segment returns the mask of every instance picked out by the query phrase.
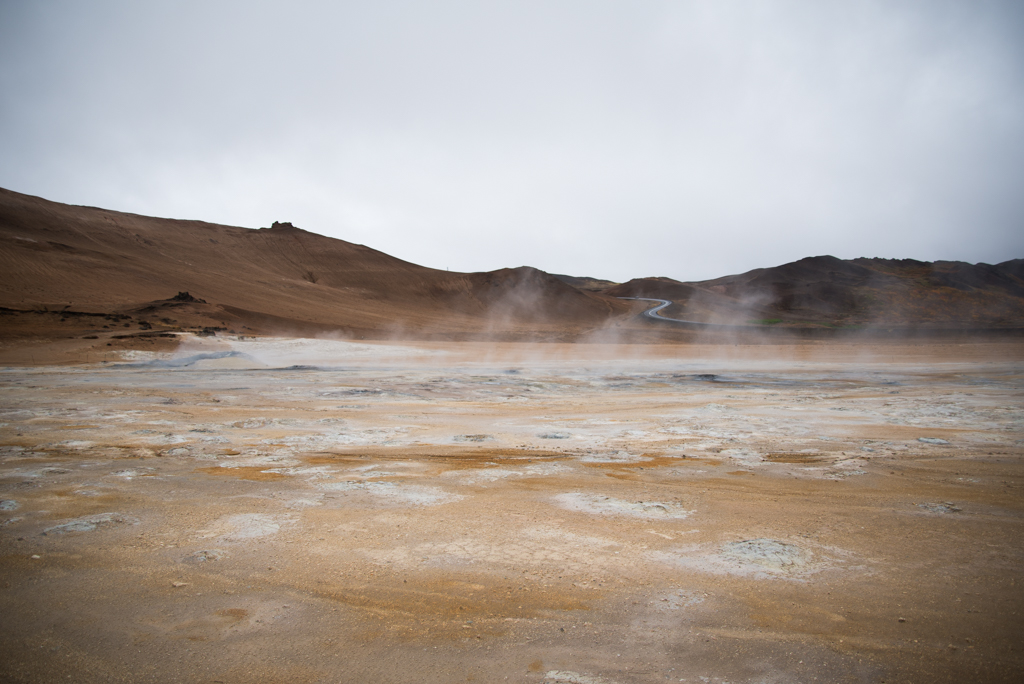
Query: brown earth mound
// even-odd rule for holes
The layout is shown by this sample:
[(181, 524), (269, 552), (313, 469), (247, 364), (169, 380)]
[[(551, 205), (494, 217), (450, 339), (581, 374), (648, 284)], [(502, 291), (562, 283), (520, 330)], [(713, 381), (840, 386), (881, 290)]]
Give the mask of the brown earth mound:
[(339, 333), (353, 336), (410, 335), (496, 335), (560, 337), (586, 333), (631, 310), (630, 305), (609, 296), (579, 290), (546, 273), (527, 267), (484, 273), (450, 273), (406, 262), (364, 246), (318, 235), (282, 222), (257, 230), (192, 221), (161, 219), (86, 207), (70, 206), (0, 189), (0, 305), (19, 315), (26, 330), (57, 313), (64, 311), (127, 315), (155, 326), (197, 326), (287, 334)]
[(579, 289), (599, 292), (619, 284), (612, 281), (599, 279), (587, 276), (579, 277), (561, 274), (552, 274), (560, 280)]

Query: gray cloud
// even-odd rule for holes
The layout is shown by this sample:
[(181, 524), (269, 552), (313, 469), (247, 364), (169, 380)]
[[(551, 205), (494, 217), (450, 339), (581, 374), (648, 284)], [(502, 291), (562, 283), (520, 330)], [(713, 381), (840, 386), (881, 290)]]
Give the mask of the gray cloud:
[(0, 13), (0, 185), (60, 201), (254, 227), (285, 219), (310, 230), (366, 244), (414, 262), (458, 271), (530, 264), (550, 271), (619, 279), (649, 275), (699, 280), (817, 254), (995, 261), (1024, 256), (1024, 73), (1024, 11), (1017, 2), (443, 2), (360, 2), (3, 3)]

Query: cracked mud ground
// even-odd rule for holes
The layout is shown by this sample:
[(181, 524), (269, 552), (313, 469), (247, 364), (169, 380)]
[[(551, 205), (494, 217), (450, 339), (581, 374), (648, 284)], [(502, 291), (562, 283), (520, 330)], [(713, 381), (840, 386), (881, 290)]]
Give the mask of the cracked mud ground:
[(1019, 344), (731, 349), (548, 345), (377, 345), (295, 340), (206, 341), (172, 355), (137, 353), (122, 364), (0, 370), (0, 679), (7, 681), (148, 682), (746, 682), (1021, 681), (1023, 456), (1024, 452), (1024, 355)]

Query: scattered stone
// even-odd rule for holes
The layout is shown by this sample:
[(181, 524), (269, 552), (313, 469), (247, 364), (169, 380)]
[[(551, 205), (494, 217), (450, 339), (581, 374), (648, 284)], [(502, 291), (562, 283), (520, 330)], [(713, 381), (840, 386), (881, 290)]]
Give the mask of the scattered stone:
[(919, 437), (917, 441), (928, 444), (937, 445), (949, 445), (950, 443), (946, 440), (939, 438)]
[(940, 514), (961, 512), (963, 510), (951, 502), (942, 502), (940, 503), (924, 503), (916, 504), (920, 507), (931, 512)]
[(205, 300), (199, 299), (192, 296), (189, 292), (185, 291), (186, 292), (180, 292), (175, 296), (166, 301), (184, 302), (191, 303), (201, 303), (205, 304), (207, 302)]
[(195, 552), (186, 556), (184, 560), (187, 562), (196, 563), (202, 563), (210, 561), (218, 561), (228, 557), (228, 554), (224, 551), (220, 549), (208, 549)]

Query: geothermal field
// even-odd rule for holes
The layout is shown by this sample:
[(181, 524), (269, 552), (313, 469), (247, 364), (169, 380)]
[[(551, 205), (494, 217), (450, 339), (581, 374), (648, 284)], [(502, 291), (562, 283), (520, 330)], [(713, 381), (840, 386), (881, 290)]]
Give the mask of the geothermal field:
[(369, 342), (184, 335), (176, 351), (118, 351), (67, 365), (13, 364), (0, 370), (0, 680), (15, 682), (547, 682), (560, 684), (1018, 681), (1024, 670), (1022, 564), (1024, 417), (1024, 348), (1018, 341), (806, 342), (778, 345), (541, 344), (462, 342)]

